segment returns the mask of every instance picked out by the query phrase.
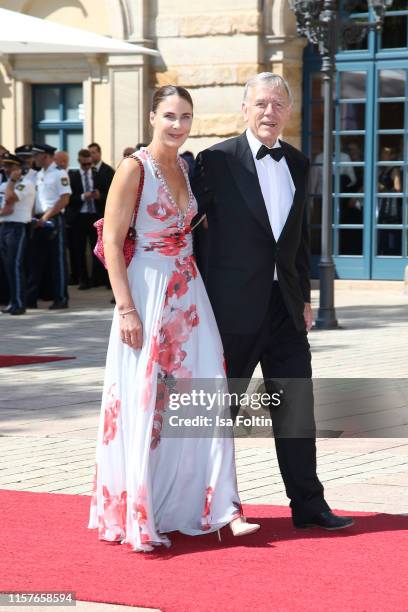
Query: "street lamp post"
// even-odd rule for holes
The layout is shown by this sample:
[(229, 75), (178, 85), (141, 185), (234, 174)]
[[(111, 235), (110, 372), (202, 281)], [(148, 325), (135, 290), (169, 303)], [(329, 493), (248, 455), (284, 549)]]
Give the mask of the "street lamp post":
[(306, 36), (312, 44), (318, 45), (322, 60), (324, 115), (322, 202), (321, 246), (321, 255), (319, 264), (320, 274), (320, 299), (316, 325), (317, 329), (333, 329), (338, 327), (334, 304), (334, 290), (335, 268), (332, 253), (332, 219), (333, 215), (332, 196), (333, 150), (333, 87), (335, 72), (335, 56), (340, 35), (350, 40), (358, 40), (364, 30), (374, 28), (380, 32), (383, 22), (385, 9), (392, 4), (392, 0), (369, 0), (369, 6), (375, 14), (375, 22), (367, 22), (352, 20), (345, 24), (341, 23), (337, 0), (289, 0), (292, 9), (296, 16), (298, 33), (302, 36)]

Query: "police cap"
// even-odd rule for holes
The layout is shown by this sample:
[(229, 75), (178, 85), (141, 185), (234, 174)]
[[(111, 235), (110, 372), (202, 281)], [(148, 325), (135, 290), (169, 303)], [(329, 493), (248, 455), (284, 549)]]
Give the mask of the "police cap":
[(16, 155), (22, 158), (29, 157), (33, 156), (33, 152), (32, 145), (28, 144), (27, 144), (19, 146), (15, 150), (15, 155)]
[(22, 165), (22, 161), (16, 156), (8, 152), (7, 152), (3, 154), (2, 161), (3, 164), (7, 163), (9, 164), (13, 164)]
[(45, 153), (49, 155), (54, 155), (56, 148), (46, 144), (34, 144), (33, 143), (32, 148), (33, 153)]

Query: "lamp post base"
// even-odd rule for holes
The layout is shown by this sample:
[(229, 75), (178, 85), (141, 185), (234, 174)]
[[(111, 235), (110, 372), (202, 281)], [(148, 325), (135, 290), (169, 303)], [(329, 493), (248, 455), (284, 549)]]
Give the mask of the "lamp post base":
[(317, 316), (315, 322), (315, 329), (327, 330), (334, 329), (339, 329), (339, 325), (335, 316), (335, 312), (334, 308), (332, 309), (326, 308), (328, 309), (319, 308)]
[(334, 288), (335, 270), (334, 263), (329, 256), (329, 261), (321, 261), (319, 265), (320, 275), (320, 297), (318, 313), (316, 318), (315, 325), (316, 329), (337, 329), (338, 327), (334, 305)]

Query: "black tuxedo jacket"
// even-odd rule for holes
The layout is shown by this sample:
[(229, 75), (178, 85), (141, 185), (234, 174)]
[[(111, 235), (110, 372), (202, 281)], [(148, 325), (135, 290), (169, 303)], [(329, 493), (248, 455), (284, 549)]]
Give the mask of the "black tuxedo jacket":
[[(72, 193), (70, 197), (69, 204), (66, 209), (66, 223), (74, 223), (80, 213), (81, 208), (84, 203), (81, 196), (84, 192), (81, 175), (79, 169), (68, 171)], [(103, 217), (107, 193), (103, 191), (97, 172), (92, 171), (94, 189), (98, 189), (101, 194), (100, 200), (94, 200), (97, 218)]]
[[(198, 155), (193, 183), (193, 190), (198, 201), (199, 215), (207, 213), (208, 229), (201, 228), (195, 239), (198, 263), (214, 312), (221, 333), (248, 334), (257, 332), (264, 321), (270, 302), (275, 264), (277, 268), (281, 292), (290, 316), (299, 332), (306, 330), (303, 316), (304, 302), (310, 302), (310, 268), (309, 235), (306, 203), (309, 161), (302, 153), (287, 143), (282, 142), (284, 153), (295, 187), (294, 199), (285, 225), (277, 242), (273, 235), (250, 147), (245, 133), (207, 149)], [(204, 238), (206, 248), (203, 254), (200, 243)]]
[(95, 171), (98, 178), (99, 189), (100, 189), (103, 202), (103, 208), (105, 207), (106, 199), (113, 177), (115, 172), (113, 168), (109, 165), (102, 161), (99, 171)]

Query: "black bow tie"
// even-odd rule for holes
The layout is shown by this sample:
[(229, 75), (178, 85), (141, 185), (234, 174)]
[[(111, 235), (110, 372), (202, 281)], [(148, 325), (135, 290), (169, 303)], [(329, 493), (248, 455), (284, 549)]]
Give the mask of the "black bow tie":
[(282, 158), (284, 155), (283, 148), (281, 147), (277, 147), (270, 149), (264, 145), (262, 145), (258, 151), (256, 157), (257, 161), (269, 154), (275, 161), (279, 162)]

